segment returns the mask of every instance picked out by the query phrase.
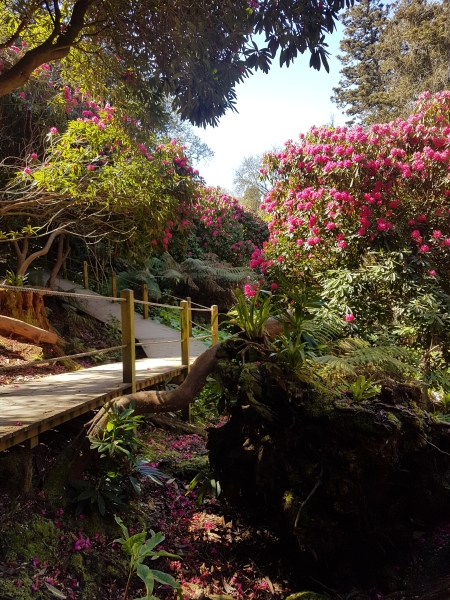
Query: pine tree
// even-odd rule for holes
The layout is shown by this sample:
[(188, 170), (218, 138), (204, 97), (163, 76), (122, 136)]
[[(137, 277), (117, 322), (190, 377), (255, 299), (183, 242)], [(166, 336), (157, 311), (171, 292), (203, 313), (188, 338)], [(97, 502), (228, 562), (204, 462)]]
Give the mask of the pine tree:
[(360, 122), (366, 125), (376, 122), (388, 121), (398, 117), (406, 117), (411, 111), (415, 99), (423, 91), (435, 92), (450, 88), (450, 0), (398, 0), (387, 8), (377, 0), (362, 0), (346, 12), (342, 19), (345, 29), (345, 35), (340, 47), (343, 54), (339, 58), (342, 64), (341, 79), (332, 99), (351, 119), (348, 123)]
[(342, 64), (340, 85), (333, 89), (332, 101), (350, 117), (350, 124), (357, 120), (365, 124), (381, 120), (390, 113), (391, 105), (385, 91), (385, 86), (379, 57), (377, 52), (379, 40), (387, 24), (387, 8), (378, 0), (361, 0), (352, 7), (342, 16), (341, 21), (345, 28), (345, 35), (340, 44), (340, 49), (343, 54), (337, 56)]
[(413, 101), (422, 91), (438, 92), (450, 87), (450, 0), (437, 1), (431, 0), (399, 0), (392, 8), (392, 15), (381, 36), (378, 50), (386, 85), (386, 92), (395, 109), (395, 116), (406, 116), (411, 110)]

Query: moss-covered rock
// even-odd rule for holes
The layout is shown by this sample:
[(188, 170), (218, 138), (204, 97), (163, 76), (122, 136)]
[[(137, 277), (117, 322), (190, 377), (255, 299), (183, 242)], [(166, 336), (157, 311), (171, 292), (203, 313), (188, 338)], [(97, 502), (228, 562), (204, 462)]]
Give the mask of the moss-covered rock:
[(58, 553), (58, 549), (60, 530), (56, 527), (52, 521), (42, 516), (33, 515), (27, 523), (14, 523), (2, 532), (3, 538), (2, 543), (4, 552), (7, 560), (14, 561), (18, 559), (22, 559), (29, 560), (35, 557), (39, 557), (43, 562), (52, 560)]

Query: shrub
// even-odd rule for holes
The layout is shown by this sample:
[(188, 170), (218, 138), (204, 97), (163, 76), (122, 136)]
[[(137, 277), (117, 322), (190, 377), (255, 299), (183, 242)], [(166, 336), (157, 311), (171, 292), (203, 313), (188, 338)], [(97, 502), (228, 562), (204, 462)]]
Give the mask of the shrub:
[(296, 143), (288, 140), (283, 151), (265, 155), (261, 172), (269, 178), (274, 186), (263, 202), (263, 209), (272, 217), (269, 224), (270, 236), (263, 253), (253, 256), (252, 265), (267, 273), (315, 279), (322, 287), (322, 295), (332, 302), (327, 307), (347, 321), (353, 332), (361, 335), (398, 336), (421, 349), (426, 373), (433, 361), (440, 362), (437, 352), (447, 359), (449, 351), (448, 327), (450, 311), (450, 288), (446, 275), (450, 252), (450, 186), (448, 180), (450, 161), (450, 92), (442, 92), (432, 96), (428, 92), (421, 95), (409, 119), (374, 125), (368, 131), (357, 125), (352, 128), (314, 127)]

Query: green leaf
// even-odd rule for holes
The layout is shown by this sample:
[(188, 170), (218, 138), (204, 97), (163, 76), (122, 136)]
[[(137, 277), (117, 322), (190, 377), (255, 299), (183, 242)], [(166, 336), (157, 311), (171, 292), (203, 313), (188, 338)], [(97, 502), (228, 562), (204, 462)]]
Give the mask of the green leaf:
[(139, 483), (133, 476), (129, 476), (129, 479), (132, 485), (134, 490), (137, 495), (140, 495), (142, 491), (141, 487)]
[(160, 532), (158, 532), (150, 537), (147, 541), (145, 545), (147, 550), (150, 551), (165, 540), (165, 536)]
[(47, 588), (51, 593), (54, 597), (61, 599), (66, 599), (67, 596), (59, 590), (50, 584), (46, 582), (44, 582)]
[(147, 597), (151, 596), (154, 588), (155, 578), (153, 573), (151, 569), (146, 565), (139, 563), (137, 566), (137, 575), (141, 578), (145, 585), (147, 593)]
[[(122, 519), (116, 515), (114, 515), (114, 518), (117, 524), (121, 527), (125, 540), (128, 540), (129, 538), (129, 534), (128, 530), (123, 523)], [(118, 541), (120, 540), (116, 540), (114, 541)]]
[(106, 509), (105, 502), (105, 501), (101, 493), (99, 491), (98, 493), (97, 499), (97, 503), (99, 510), (100, 513), (103, 517), (105, 514)]
[(133, 554), (134, 546), (138, 545), (139, 546), (143, 544), (147, 535), (146, 531), (136, 534), (128, 538), (122, 546), (122, 550), (127, 554), (131, 555)]
[(180, 583), (175, 580), (170, 574), (162, 572), (158, 570), (151, 570), (151, 572), (155, 580), (162, 584), (171, 586), (173, 588), (181, 588)]

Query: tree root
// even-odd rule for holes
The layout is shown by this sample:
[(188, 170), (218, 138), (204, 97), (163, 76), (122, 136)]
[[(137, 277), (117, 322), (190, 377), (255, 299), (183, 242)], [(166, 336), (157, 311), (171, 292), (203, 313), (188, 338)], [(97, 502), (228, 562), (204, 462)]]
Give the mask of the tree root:
[(135, 414), (138, 415), (171, 412), (176, 412), (192, 403), (200, 390), (204, 387), (207, 377), (214, 369), (217, 363), (216, 355), (221, 344), (217, 344), (199, 356), (193, 364), (186, 378), (180, 386), (171, 391), (157, 391), (153, 390), (134, 393), (120, 397), (112, 401), (96, 415), (94, 419), (87, 424), (87, 435), (89, 439), (95, 439), (101, 434), (108, 420), (107, 409), (114, 404), (125, 410), (133, 400), (135, 404)]

